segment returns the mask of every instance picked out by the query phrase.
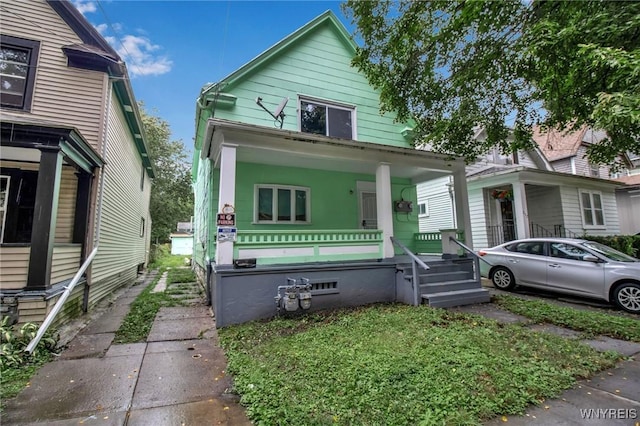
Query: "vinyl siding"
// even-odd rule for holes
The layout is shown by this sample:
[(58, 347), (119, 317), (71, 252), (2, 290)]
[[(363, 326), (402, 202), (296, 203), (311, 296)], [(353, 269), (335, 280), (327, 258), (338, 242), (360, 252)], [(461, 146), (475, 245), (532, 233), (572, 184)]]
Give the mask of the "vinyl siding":
[(4, 290), (15, 289), (20, 289), (24, 287), (27, 280), (29, 260), (30, 247), (0, 247), (0, 289)]
[(63, 46), (82, 42), (53, 9), (43, 0), (31, 0), (25, 1), (3, 2), (1, 33), (40, 42), (40, 47), (31, 112), (23, 112), (12, 110), (3, 110), (3, 115), (28, 114), (30, 118), (41, 119), (77, 128), (88, 142), (97, 150), (100, 141), (104, 92), (104, 82), (107, 77), (105, 73), (75, 69), (67, 67), (67, 59), (62, 50)]
[(356, 107), (356, 139), (370, 142), (407, 147), (411, 145), (399, 132), (406, 126), (394, 122), (394, 116), (390, 114), (380, 115), (379, 95), (369, 84), (365, 77), (350, 66), (352, 54), (328, 25), (323, 25), (277, 55), (259, 69), (245, 76), (243, 80), (228, 87), (224, 91), (238, 97), (235, 106), (230, 108), (218, 108), (215, 113), (215, 117), (270, 127), (273, 126), (273, 118), (255, 103), (256, 98), (261, 97), (266, 108), (273, 111), (284, 97), (290, 98), (284, 111), (286, 115), (282, 129), (299, 131), (298, 116), (298, 95), (307, 96), (354, 106)]
[[(99, 299), (116, 287), (130, 281), (136, 277), (137, 266), (146, 262), (146, 237), (140, 236), (141, 218), (147, 219), (151, 181), (145, 178), (144, 190), (140, 190), (140, 179), (142, 171), (142, 163), (141, 158), (134, 145), (133, 138), (126, 124), (123, 112), (114, 95), (111, 95), (108, 113), (108, 124), (106, 159), (106, 164), (103, 169), (104, 188), (98, 252), (92, 266), (92, 300)], [(145, 224), (146, 229), (151, 224)]]
[(593, 191), (601, 193), (605, 225), (606, 226), (595, 228), (586, 227), (583, 225), (581, 207), (579, 197), (579, 188), (568, 186), (561, 186), (560, 191), (563, 202), (564, 223), (566, 228), (578, 234), (601, 235), (615, 235), (620, 233), (620, 230), (615, 195), (613, 191), (608, 192), (604, 191)]
[(620, 230), (623, 235), (633, 235), (640, 232), (640, 196), (636, 193), (631, 193), (631, 191), (616, 191), (616, 199), (618, 208), (620, 224)]
[(52, 260), (51, 281), (54, 284), (66, 280), (71, 279), (80, 268), (80, 259), (82, 248), (81, 244), (76, 244), (72, 245), (55, 246)]
[[(426, 203), (428, 206), (428, 215), (419, 217), (419, 228), (420, 232), (436, 232), (442, 229), (451, 229), (454, 225), (453, 217), (454, 217), (450, 195), (446, 185), (450, 182), (448, 177), (443, 177), (417, 185), (417, 193), (418, 203)], [(414, 210), (418, 213), (418, 205)]]
[(485, 202), (484, 191), (481, 187), (477, 189), (468, 189), (469, 206), (471, 221), (472, 235), (473, 239), (471, 249), (477, 249), (489, 247), (487, 232), (488, 215), (489, 215)]
[(527, 184), (525, 187), (529, 218), (530, 224), (536, 224), (551, 232), (554, 230), (554, 225), (563, 225), (563, 212), (560, 188), (556, 187), (539, 186)]

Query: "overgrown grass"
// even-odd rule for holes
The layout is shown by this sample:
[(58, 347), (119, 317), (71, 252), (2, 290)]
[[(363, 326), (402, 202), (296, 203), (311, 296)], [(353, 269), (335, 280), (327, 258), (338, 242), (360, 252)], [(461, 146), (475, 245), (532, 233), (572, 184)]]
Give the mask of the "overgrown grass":
[(178, 255), (171, 255), (170, 250), (170, 245), (164, 243), (164, 245), (156, 245), (153, 251), (154, 254), (153, 259), (148, 266), (149, 270), (157, 269), (162, 270), (170, 268), (183, 267), (189, 264), (184, 260), (190, 258), (190, 256)]
[(533, 332), (519, 325), (503, 325), (482, 317), (429, 308), (400, 305), (377, 305), (362, 308), (314, 314), (294, 319), (279, 318), (266, 322), (254, 322), (221, 329), (219, 335), (229, 361), (228, 371), (234, 375), (235, 385), (250, 418), (258, 425), (384, 424), (389, 425), (424, 424), (471, 425), (500, 414), (522, 413), (528, 405), (555, 396), (572, 385), (577, 378), (587, 377), (599, 370), (613, 366), (619, 355), (611, 352), (600, 353), (578, 342), (549, 334)]
[(502, 294), (495, 297), (494, 302), (500, 306), (512, 312), (529, 318), (538, 323), (548, 323), (573, 329), (593, 335), (603, 335), (625, 340), (640, 342), (640, 319), (619, 315), (612, 315), (597, 311), (574, 309), (543, 300), (527, 300), (515, 296)]
[[(123, 321), (114, 338), (114, 343), (133, 343), (145, 341), (151, 329), (156, 315), (161, 307), (182, 306), (181, 299), (170, 296), (179, 294), (171, 291), (153, 293), (152, 291), (155, 287), (162, 274), (160, 273), (157, 279), (150, 283), (147, 287), (136, 299), (131, 305), (131, 309)], [(193, 282), (197, 280), (192, 270), (188, 269), (167, 269), (167, 284)], [(191, 294), (185, 292), (183, 296), (187, 297)]]

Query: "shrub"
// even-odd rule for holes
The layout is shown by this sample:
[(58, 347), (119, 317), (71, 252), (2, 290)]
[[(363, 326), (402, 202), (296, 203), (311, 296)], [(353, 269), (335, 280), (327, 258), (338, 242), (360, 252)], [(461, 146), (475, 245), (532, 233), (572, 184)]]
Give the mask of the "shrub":
[(640, 258), (640, 236), (636, 235), (625, 235), (603, 236), (597, 236), (587, 235), (583, 238), (609, 246), (628, 255)]
[(38, 329), (38, 325), (31, 323), (27, 323), (18, 328), (10, 325), (10, 316), (5, 316), (2, 320), (0, 327), (0, 370), (20, 367), (30, 363), (34, 360), (43, 359), (48, 359), (51, 353), (56, 347), (58, 340), (58, 336), (49, 331), (44, 335), (32, 354), (29, 354), (24, 351), (28, 344), (36, 336)]

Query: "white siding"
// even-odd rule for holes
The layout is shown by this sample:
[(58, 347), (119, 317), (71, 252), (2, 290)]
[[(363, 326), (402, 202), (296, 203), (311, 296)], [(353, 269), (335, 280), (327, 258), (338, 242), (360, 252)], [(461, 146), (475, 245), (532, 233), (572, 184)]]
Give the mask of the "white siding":
[(586, 228), (583, 224), (579, 196), (579, 188), (571, 186), (561, 186), (560, 190), (563, 203), (563, 211), (565, 227), (571, 231), (580, 235), (584, 233), (591, 235), (616, 235), (620, 233), (616, 199), (613, 191), (599, 191), (602, 197), (603, 210), (605, 223), (605, 227), (593, 228)]
[(550, 232), (554, 232), (554, 225), (563, 225), (563, 215), (562, 202), (560, 198), (560, 191), (558, 187), (542, 186), (528, 184), (525, 186), (526, 190), (526, 199), (530, 223), (540, 226)]
[(471, 220), (473, 243), (473, 249), (485, 248), (489, 246), (487, 232), (488, 214), (484, 198), (484, 191), (482, 188), (474, 189), (469, 188), (468, 192), (469, 196), (469, 207)]
[(617, 191), (616, 197), (619, 215), (621, 233), (625, 235), (633, 235), (640, 232), (640, 193), (636, 192), (632, 193), (629, 191)]
[(103, 81), (108, 77), (104, 73), (67, 67), (67, 59), (61, 47), (83, 42), (44, 0), (2, 2), (2, 34), (41, 42), (40, 47), (31, 112), (3, 111), (8, 116), (15, 114), (28, 114), (30, 118), (36, 118), (76, 127), (95, 149), (99, 146), (104, 94)]
[(449, 177), (444, 177), (425, 182), (417, 185), (417, 196), (418, 204), (425, 203), (428, 205), (428, 215), (419, 217), (419, 232), (436, 232), (442, 229), (450, 229), (454, 227), (453, 219), (454, 215), (452, 205), (451, 197), (448, 190), (447, 183), (449, 183)]

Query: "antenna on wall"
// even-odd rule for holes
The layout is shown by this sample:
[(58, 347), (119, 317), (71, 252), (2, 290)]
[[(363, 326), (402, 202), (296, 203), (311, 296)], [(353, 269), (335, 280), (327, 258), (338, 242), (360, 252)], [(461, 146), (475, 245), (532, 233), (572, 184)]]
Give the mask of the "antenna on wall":
[(256, 97), (256, 103), (267, 112), (271, 115), (280, 126), (282, 128), (284, 120), (285, 115), (284, 113), (284, 109), (289, 99), (288, 97), (284, 97), (276, 109), (275, 113), (271, 113), (262, 103), (262, 97)]

